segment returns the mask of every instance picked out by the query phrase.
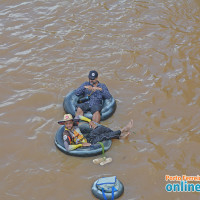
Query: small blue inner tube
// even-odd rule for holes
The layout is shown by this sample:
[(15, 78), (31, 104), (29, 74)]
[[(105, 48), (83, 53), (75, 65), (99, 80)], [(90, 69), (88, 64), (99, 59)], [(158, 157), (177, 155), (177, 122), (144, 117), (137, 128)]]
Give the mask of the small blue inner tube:
[[(62, 137), (64, 129), (64, 126), (61, 126), (56, 133), (55, 137), (55, 141), (54, 141), (57, 148), (64, 153), (68, 155), (80, 157), (89, 157), (98, 155), (102, 154), (102, 148), (100, 144), (96, 144), (92, 145), (89, 147), (84, 147), (78, 148), (74, 150), (70, 151), (68, 151), (65, 149), (64, 142)], [(111, 140), (107, 140), (102, 142), (104, 145), (104, 151), (106, 151), (111, 147), (112, 143), (112, 141)], [(88, 129), (87, 130), (87, 126), (82, 126), (82, 125), (80, 126), (86, 129), (81, 131), (86, 133)]]
[[(106, 192), (105, 191), (103, 196), (103, 194), (102, 190), (100, 190), (97, 186), (97, 184), (98, 180), (96, 180), (93, 184), (91, 190), (94, 196), (97, 198), (101, 200), (105, 200), (104, 196), (105, 194), (105, 197), (106, 195), (107, 200), (111, 200), (112, 198), (112, 192)], [(116, 199), (120, 197), (124, 192), (124, 186), (122, 182), (120, 180), (116, 179), (116, 183), (118, 186), (117, 191), (114, 191), (114, 199)]]
[[(77, 100), (78, 102), (79, 97), (75, 95), (75, 90), (73, 90), (65, 96), (63, 104), (63, 107), (66, 113), (71, 113), (74, 117), (75, 115), (77, 104)], [(112, 97), (111, 99), (107, 99), (103, 100), (103, 107), (101, 111), (101, 121), (105, 120), (112, 116), (116, 109), (116, 102), (114, 98)], [(91, 112), (86, 112), (88, 113), (84, 113), (84, 116), (88, 118), (92, 119), (92, 115)]]

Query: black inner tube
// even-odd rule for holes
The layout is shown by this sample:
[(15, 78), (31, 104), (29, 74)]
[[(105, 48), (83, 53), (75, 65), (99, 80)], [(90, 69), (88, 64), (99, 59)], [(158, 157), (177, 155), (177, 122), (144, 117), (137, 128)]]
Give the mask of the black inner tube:
[[(68, 155), (82, 157), (89, 157), (98, 155), (102, 154), (102, 148), (100, 144), (96, 144), (92, 145), (89, 147), (82, 147), (71, 151), (67, 151), (65, 148), (62, 136), (64, 130), (64, 126), (61, 126), (58, 130), (55, 136), (55, 144), (59, 150)], [(82, 133), (88, 133), (89, 130), (92, 130), (89, 127), (88, 123), (83, 123), (81, 122), (79, 126), (79, 129), (80, 127)], [(112, 143), (112, 141), (111, 140), (107, 140), (102, 142), (104, 145), (104, 151), (106, 151), (111, 147)]]
[[(66, 113), (69, 113), (73, 115), (74, 117), (77, 107), (77, 102), (79, 98), (79, 97), (75, 95), (75, 90), (73, 90), (65, 96), (63, 104), (63, 107)], [(116, 109), (116, 102), (114, 98), (112, 97), (111, 99), (107, 99), (103, 100), (103, 107), (101, 111), (101, 121), (105, 120), (112, 116)], [(84, 117), (85, 116), (89, 118), (92, 119), (92, 115), (91, 112), (86, 112), (88, 113), (84, 113)]]

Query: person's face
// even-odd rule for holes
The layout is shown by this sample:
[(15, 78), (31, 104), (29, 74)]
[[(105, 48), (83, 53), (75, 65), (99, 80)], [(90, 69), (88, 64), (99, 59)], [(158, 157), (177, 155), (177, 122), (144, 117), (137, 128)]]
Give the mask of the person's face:
[(98, 77), (94, 79), (95, 80), (89, 79), (90, 84), (95, 85), (98, 81)]
[(71, 119), (70, 121), (66, 121), (64, 124), (66, 128), (70, 130), (71, 128), (72, 130), (73, 125), (73, 121)]

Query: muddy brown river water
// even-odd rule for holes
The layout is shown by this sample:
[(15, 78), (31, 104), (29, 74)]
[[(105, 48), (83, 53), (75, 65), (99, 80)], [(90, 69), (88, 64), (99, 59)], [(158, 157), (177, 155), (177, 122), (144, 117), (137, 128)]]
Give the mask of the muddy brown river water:
[[(94, 181), (100, 177), (116, 175), (124, 184), (125, 192), (119, 199), (124, 200), (195, 200), (200, 199), (199, 192), (166, 192), (166, 185), (174, 181), (165, 181), (165, 175), (176, 176), (196, 176), (200, 174), (200, 63), (200, 0), (194, 0), (147, 0), (136, 1), (124, 0), (88, 0), (76, 0), (58, 1), (50, 0), (14, 1), (0, 0), (0, 130), (0, 200), (84, 200), (95, 199), (91, 192), (91, 187)], [(113, 129), (122, 128), (132, 117), (134, 124), (133, 133), (125, 140), (114, 140), (111, 148), (105, 155), (112, 157), (113, 162), (104, 166), (97, 166), (92, 163), (92, 158), (80, 158), (68, 156), (59, 151), (54, 144), (54, 137), (59, 126), (56, 122), (63, 118), (64, 111), (62, 105), (64, 97), (67, 93), (76, 88), (87, 79), (88, 72), (93, 69), (99, 71), (99, 80), (107, 85), (111, 93), (117, 102), (117, 109), (113, 116), (101, 123)], [(200, 184), (197, 180), (194, 184)]]

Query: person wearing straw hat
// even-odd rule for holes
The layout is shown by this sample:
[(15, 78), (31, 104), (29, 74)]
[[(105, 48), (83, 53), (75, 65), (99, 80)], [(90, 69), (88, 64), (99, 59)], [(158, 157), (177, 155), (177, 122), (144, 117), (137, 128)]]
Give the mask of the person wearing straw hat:
[(76, 121), (78, 120), (82, 120), (88, 122), (93, 128), (91, 132), (85, 137), (83, 135), (78, 127), (73, 125), (74, 120), (71, 114), (66, 114), (65, 113), (64, 118), (62, 121), (58, 121), (58, 124), (63, 125), (65, 125), (65, 129), (63, 133), (63, 135), (64, 145), (67, 151), (70, 151), (78, 148), (84, 146), (90, 146), (91, 144), (95, 144), (104, 140), (115, 139), (123, 139), (127, 137), (130, 133), (129, 131), (133, 126), (133, 120), (129, 120), (131, 121), (123, 128), (119, 130), (115, 131), (114, 131), (109, 128), (92, 121), (88, 118), (80, 115), (75, 117)]
[(79, 103), (77, 106), (76, 116), (80, 115), (84, 116), (84, 112), (90, 111), (92, 114), (92, 120), (95, 122), (100, 123), (101, 118), (101, 114), (100, 113), (102, 109), (102, 100), (104, 99), (108, 99), (112, 98), (112, 96), (109, 91), (106, 85), (98, 81), (98, 72), (94, 70), (91, 70), (88, 75), (89, 81), (85, 82), (78, 88), (77, 88), (75, 93), (78, 97), (79, 96), (83, 95), (89, 97), (87, 101), (82, 103)]
[(66, 126), (65, 127), (63, 134), (63, 137), (64, 145), (67, 151), (70, 151), (78, 148), (84, 146), (90, 146), (91, 144), (87, 142), (87, 140), (83, 135), (78, 127), (73, 125), (74, 121), (74, 120), (71, 114), (65, 114), (63, 118), (63, 120), (59, 121), (58, 120), (58, 124)]

